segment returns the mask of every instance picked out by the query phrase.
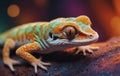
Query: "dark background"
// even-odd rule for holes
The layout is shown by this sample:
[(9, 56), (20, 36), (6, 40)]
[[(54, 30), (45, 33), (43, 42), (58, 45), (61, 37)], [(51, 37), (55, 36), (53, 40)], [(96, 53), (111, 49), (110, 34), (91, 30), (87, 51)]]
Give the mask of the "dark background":
[[(75, 17), (81, 15), (85, 15), (89, 16), (92, 22), (92, 27), (98, 32), (100, 36), (99, 41), (104, 41), (114, 36), (116, 36), (120, 35), (120, 1), (118, 0), (82, 0), (0, 0), (0, 33), (1, 33), (15, 26), (22, 24), (31, 22), (44, 21), (49, 21), (58, 17)], [(19, 8), (15, 9), (14, 7), (10, 7), (14, 5)], [(18, 11), (19, 10), (17, 15), (16, 13), (17, 9)]]

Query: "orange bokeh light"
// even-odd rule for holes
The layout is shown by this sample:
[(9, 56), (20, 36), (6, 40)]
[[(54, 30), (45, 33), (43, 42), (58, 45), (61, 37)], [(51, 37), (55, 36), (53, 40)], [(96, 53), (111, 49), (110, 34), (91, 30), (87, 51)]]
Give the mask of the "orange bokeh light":
[(13, 4), (9, 6), (7, 12), (10, 17), (15, 17), (19, 15), (20, 11), (20, 9), (18, 5), (14, 4)]
[(111, 24), (110, 28), (111, 26), (111, 30), (115, 30), (111, 32), (113, 34), (117, 36), (119, 36), (120, 34), (120, 17), (118, 16), (114, 16), (112, 19), (110, 24)]

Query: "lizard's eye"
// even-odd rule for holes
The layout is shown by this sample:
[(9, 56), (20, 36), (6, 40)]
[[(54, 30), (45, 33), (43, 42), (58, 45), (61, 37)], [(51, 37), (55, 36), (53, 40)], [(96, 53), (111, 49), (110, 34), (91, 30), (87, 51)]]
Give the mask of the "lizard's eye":
[(77, 31), (74, 27), (70, 26), (68, 26), (64, 28), (63, 32), (65, 36), (67, 36), (68, 39), (71, 40), (74, 38), (77, 33)]

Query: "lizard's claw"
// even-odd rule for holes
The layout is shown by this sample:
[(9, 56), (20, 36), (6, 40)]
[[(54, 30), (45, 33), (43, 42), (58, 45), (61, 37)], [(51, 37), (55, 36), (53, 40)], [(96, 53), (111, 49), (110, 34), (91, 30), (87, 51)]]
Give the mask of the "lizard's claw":
[(12, 66), (15, 64), (20, 64), (20, 62), (16, 60), (10, 59), (11, 58), (7, 59), (4, 61), (4, 65), (5, 64), (9, 67), (11, 71), (15, 71), (14, 67)]
[(78, 49), (75, 54), (77, 54), (81, 52), (83, 52), (83, 55), (86, 55), (86, 51), (87, 52), (93, 53), (93, 50), (95, 50), (99, 49), (99, 47), (87, 46), (81, 46), (76, 48), (78, 48)]
[(46, 63), (41, 61), (41, 58), (40, 60), (38, 59), (37, 61), (32, 63), (33, 66), (35, 70), (35, 73), (39, 72), (37, 70), (37, 66), (38, 66), (43, 69), (46, 70), (48, 69), (43, 65), (52, 65), (50, 63)]

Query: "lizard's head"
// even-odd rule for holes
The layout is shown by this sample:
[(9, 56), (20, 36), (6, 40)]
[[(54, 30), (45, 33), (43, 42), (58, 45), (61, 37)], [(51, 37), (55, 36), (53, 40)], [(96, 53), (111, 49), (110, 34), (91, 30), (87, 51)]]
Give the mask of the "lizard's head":
[(49, 23), (49, 27), (51, 27), (51, 30), (47, 30), (49, 31), (47, 42), (48, 40), (49, 44), (57, 46), (62, 45), (62, 46), (64, 45), (69, 47), (74, 46), (86, 45), (94, 42), (98, 39), (98, 35), (97, 32), (94, 31), (91, 27), (91, 23), (90, 19), (86, 16), (80, 16), (76, 18), (70, 17), (72, 18), (59, 18), (54, 20)]

